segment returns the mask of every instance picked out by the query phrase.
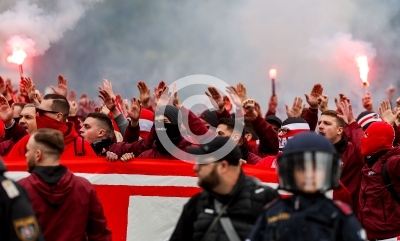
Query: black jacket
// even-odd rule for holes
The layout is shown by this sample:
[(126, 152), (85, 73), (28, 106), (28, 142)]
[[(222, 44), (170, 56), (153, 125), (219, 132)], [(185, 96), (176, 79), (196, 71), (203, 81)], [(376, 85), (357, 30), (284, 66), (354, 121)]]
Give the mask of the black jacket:
[[(241, 173), (237, 183), (232, 192), (228, 195), (221, 195), (205, 190), (191, 198), (185, 206), (177, 225), (169, 241), (200, 241), (215, 217), (218, 215), (214, 209), (214, 197), (224, 205), (233, 199), (226, 212), (231, 221), (234, 228), (241, 239), (244, 240), (250, 233), (255, 222), (266, 204), (279, 197), (277, 191), (269, 187), (263, 185), (259, 182), (252, 178), (248, 177)], [(207, 241), (229, 241), (219, 221), (214, 227), (208, 236)]]
[(40, 241), (44, 240), (39, 227), (33, 210), (29, 201), (29, 197), (23, 188), (18, 184), (4, 177), (5, 167), (0, 159), (0, 241), (14, 241), (25, 240)]
[(324, 240), (329, 241), (344, 240), (351, 241), (366, 240), (366, 234), (356, 219), (350, 207), (343, 203), (326, 198), (324, 194), (317, 194), (315, 195), (295, 195), (287, 199), (283, 199), (272, 205), (259, 217), (250, 236), (249, 241), (278, 241), (282, 240), (287, 241), (295, 241)]

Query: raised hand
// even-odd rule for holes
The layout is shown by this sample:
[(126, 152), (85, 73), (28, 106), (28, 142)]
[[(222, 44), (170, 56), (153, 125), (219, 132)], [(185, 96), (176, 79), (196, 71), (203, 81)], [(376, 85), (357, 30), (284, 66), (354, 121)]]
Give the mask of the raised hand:
[(309, 104), (310, 108), (314, 108), (314, 109), (318, 108), (318, 97), (322, 95), (323, 89), (321, 85), (319, 84), (315, 84), (312, 89), (310, 94), (304, 94), (307, 102)]
[(242, 104), (245, 100), (249, 99), (247, 97), (247, 91), (245, 86), (241, 83), (239, 83), (236, 88), (236, 92), (241, 101)]
[(111, 97), (109, 93), (105, 90), (103, 88), (99, 87), (99, 91), (100, 95), (99, 96), (103, 101), (107, 108), (111, 111), (115, 110), (116, 108), (116, 104), (115, 99)]
[(395, 87), (392, 85), (390, 85), (386, 90), (387, 99), (392, 100), (393, 97), (395, 92)]
[(2, 96), (0, 96), (0, 118), (4, 123), (6, 127), (11, 126), (13, 118), (13, 108), (10, 107), (6, 98)]
[(342, 101), (339, 106), (342, 113), (343, 114), (338, 114), (338, 117), (342, 118), (347, 125), (349, 125), (354, 122), (356, 122), (356, 120), (354, 117), (354, 116), (351, 104), (347, 101)]
[(328, 105), (329, 96), (327, 95), (321, 95), (317, 98), (318, 102), (318, 109), (322, 112), (328, 110), (329, 110)]
[(75, 90), (71, 89), (70, 94), (68, 98), (68, 101), (72, 102), (73, 101), (77, 102), (76, 101), (76, 95), (77, 97)]
[(346, 101), (350, 103), (350, 99), (346, 96), (343, 94), (339, 94), (339, 99), (336, 98), (334, 99), (336, 107), (337, 107), (337, 110), (340, 110), (341, 104), (342, 101)]
[(6, 91), (7, 91), (6, 86), (6, 84), (3, 78), (0, 76), (0, 93), (3, 95), (5, 95)]
[(61, 75), (59, 75), (58, 78), (58, 86), (56, 89), (54, 86), (50, 86), (54, 93), (62, 95), (66, 97), (67, 97), (68, 87), (68, 82), (66, 78), (65, 78)]
[(137, 85), (137, 86), (139, 90), (139, 98), (141, 102), (143, 107), (145, 108), (149, 108), (151, 104), (150, 103), (150, 97), (151, 97), (150, 93), (150, 89), (146, 83), (142, 81), (139, 81)]
[(78, 108), (78, 106), (76, 102), (74, 101), (69, 101), (70, 106), (69, 115), (70, 116), (75, 116), (77, 112)]
[(232, 104), (228, 96), (224, 95), (226, 96), (223, 96), (225, 103), (224, 107), (229, 113), (232, 109)]
[(277, 106), (278, 103), (278, 100), (277, 95), (273, 95), (273, 97), (272, 95), (269, 101), (268, 108), (269, 106), (269, 111), (270, 113), (274, 113), (275, 115)]
[(6, 89), (8, 93), (8, 94), (13, 95), (15, 95), (18, 91), (19, 90), (15, 90), (14, 91), (13, 86), (11, 82), (11, 79), (7, 79), (6, 82)]
[[(162, 107), (160, 106), (164, 106), (168, 104), (170, 99), (171, 98), (166, 98), (169, 97), (164, 95), (168, 95), (168, 88), (163, 80), (162, 80), (157, 87), (154, 87), (154, 91), (153, 96), (155, 106)], [(159, 101), (162, 97), (162, 102), (159, 102)], [(168, 101), (166, 100), (168, 99)]]
[(111, 82), (106, 79), (103, 79), (103, 82), (104, 90), (107, 91), (110, 96), (111, 97), (115, 99), (115, 95), (113, 91), (112, 84)]
[(362, 101), (363, 105), (366, 110), (373, 111), (373, 104), (372, 99), (370, 93), (367, 93), (362, 99)]
[(174, 106), (180, 109), (182, 105), (180, 102), (176, 86), (176, 82), (174, 82), (173, 87), (173, 91), (174, 93), (172, 103)]
[(11, 81), (9, 80), (8, 79), (6, 83), (3, 78), (0, 75), (0, 94), (2, 94), (9, 102), (12, 98), (12, 96), (11, 96), (13, 93), (12, 87), (11, 86), (11, 91), (10, 89)]
[(384, 121), (392, 125), (394, 124), (400, 111), (400, 109), (396, 108), (395, 107), (395, 111), (392, 111), (390, 101), (388, 100), (383, 100), (379, 108), (379, 112), (382, 119)]
[(242, 105), (245, 112), (248, 117), (249, 117), (250, 121), (257, 119), (258, 113), (255, 108), (256, 104), (256, 103), (252, 98), (245, 100)]
[(226, 90), (230, 98), (230, 101), (236, 105), (236, 107), (241, 107), (243, 103), (243, 101), (241, 101), (241, 99), (237, 93), (237, 89), (235, 87), (231, 86), (227, 87), (226, 86)]
[(286, 109), (287, 116), (290, 117), (301, 117), (303, 109), (305, 108), (305, 105), (302, 104), (302, 100), (301, 97), (295, 97), (294, 100), (292, 107), (290, 109), (288, 105), (285, 105)]
[(140, 100), (134, 97), (131, 100), (131, 106), (127, 112), (127, 114), (131, 119), (131, 124), (133, 127), (137, 126), (140, 118), (141, 110), (142, 107), (141, 102)]
[(222, 112), (224, 109), (225, 101), (221, 94), (219, 92), (215, 87), (211, 86), (208, 87), (208, 92), (205, 92), (205, 93), (209, 98), (214, 107), (220, 112)]
[(22, 79), (23, 84), (25, 87), (25, 89), (31, 102), (38, 104), (40, 104), (39, 98), (38, 98), (34, 83), (30, 77), (29, 77)]
[(122, 94), (116, 94), (115, 97), (116, 101), (119, 105), (125, 117), (127, 114), (127, 109), (123, 99), (121, 95)]

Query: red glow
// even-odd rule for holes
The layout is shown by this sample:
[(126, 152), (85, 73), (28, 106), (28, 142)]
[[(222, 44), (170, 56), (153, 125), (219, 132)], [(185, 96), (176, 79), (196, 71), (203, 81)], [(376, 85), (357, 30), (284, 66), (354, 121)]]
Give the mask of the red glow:
[(11, 63), (14, 63), (20, 65), (22, 64), (27, 56), (26, 52), (23, 49), (13, 48), (12, 53), (11, 55), (7, 57), (7, 61)]
[(361, 55), (356, 57), (356, 62), (359, 69), (360, 79), (361, 77), (362, 82), (367, 83), (368, 83), (368, 74), (370, 69), (369, 68), (368, 64), (368, 60), (367, 56), (363, 55)]
[(269, 75), (271, 79), (275, 79), (277, 75), (277, 70), (276, 69), (272, 69), (269, 71)]

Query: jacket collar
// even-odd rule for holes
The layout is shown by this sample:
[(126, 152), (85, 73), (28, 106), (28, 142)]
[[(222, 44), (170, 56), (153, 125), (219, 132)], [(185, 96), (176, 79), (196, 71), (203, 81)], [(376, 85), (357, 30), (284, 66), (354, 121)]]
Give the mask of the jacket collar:
[(92, 143), (91, 146), (94, 151), (97, 155), (105, 155), (105, 153), (102, 153), (103, 148), (107, 150), (114, 142), (111, 138), (107, 138), (105, 139), (99, 140)]
[(335, 147), (338, 153), (342, 153), (346, 150), (348, 143), (344, 136), (342, 136), (341, 140), (334, 144)]

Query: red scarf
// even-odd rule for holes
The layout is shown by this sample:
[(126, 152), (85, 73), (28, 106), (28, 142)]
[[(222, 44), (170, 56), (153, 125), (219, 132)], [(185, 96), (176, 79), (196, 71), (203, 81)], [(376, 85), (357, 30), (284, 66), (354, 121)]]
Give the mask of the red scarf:
[(66, 122), (61, 122), (54, 119), (46, 115), (40, 116), (37, 113), (36, 117), (37, 129), (44, 128), (48, 128), (55, 129), (61, 131), (64, 135), (67, 133), (68, 129)]

